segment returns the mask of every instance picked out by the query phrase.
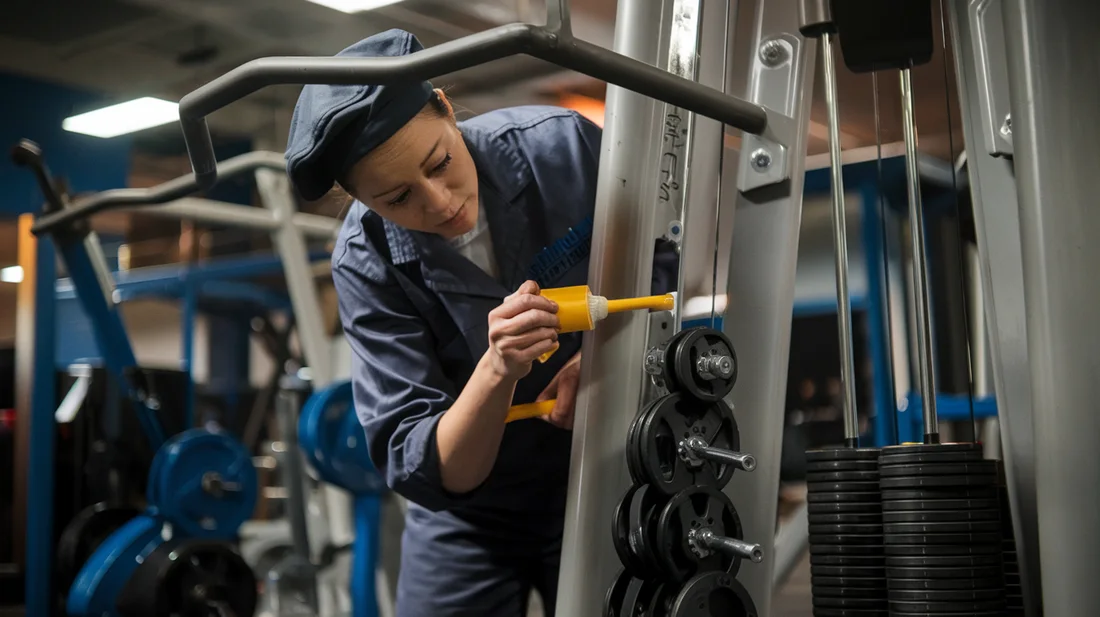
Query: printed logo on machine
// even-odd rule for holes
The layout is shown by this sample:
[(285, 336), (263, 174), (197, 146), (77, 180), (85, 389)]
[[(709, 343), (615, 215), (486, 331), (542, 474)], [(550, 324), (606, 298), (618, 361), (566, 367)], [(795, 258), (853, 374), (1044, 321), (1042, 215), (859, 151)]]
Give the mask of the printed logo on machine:
[(535, 258), (528, 271), (527, 278), (535, 281), (542, 287), (550, 287), (556, 282), (570, 269), (589, 256), (593, 222), (591, 217), (587, 217), (548, 247), (544, 248)]

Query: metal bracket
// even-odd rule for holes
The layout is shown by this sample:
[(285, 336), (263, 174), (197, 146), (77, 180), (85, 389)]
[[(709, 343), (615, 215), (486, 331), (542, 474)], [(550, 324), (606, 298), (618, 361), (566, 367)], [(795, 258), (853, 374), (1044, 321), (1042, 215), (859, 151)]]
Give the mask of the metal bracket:
[(968, 16), (973, 34), (972, 43), (978, 82), (978, 95), (982, 118), (982, 128), (986, 149), (991, 156), (1013, 157), (1010, 97), (1008, 77), (1007, 55), (1001, 0), (971, 0), (968, 9)]
[(740, 159), (739, 190), (745, 192), (782, 182), (790, 177), (787, 146), (790, 140), (783, 129), (796, 112), (797, 88), (801, 80), (801, 37), (785, 33), (767, 39), (761, 42), (754, 57), (750, 81), (749, 100), (768, 109), (769, 129), (762, 135), (743, 133)]
[(658, 311), (650, 314), (647, 334), (646, 351), (643, 366), (649, 378), (642, 381), (642, 391), (640, 399), (639, 411), (652, 400), (667, 393), (663, 375), (663, 356), (667, 342), (675, 333), (673, 314), (667, 311)]

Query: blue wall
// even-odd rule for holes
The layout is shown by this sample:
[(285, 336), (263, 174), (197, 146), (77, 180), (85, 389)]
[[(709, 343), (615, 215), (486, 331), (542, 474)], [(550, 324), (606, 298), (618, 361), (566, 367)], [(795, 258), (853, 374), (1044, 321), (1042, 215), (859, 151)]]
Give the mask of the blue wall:
[(16, 75), (0, 74), (0, 109), (0, 215), (12, 215), (37, 210), (42, 205), (42, 198), (30, 172), (12, 165), (9, 154), (10, 149), (19, 139), (26, 138), (36, 142), (42, 147), (47, 164), (56, 176), (65, 178), (74, 192), (126, 187), (130, 168), (131, 140), (127, 135), (106, 139), (67, 132), (62, 129), (62, 121), (68, 116), (116, 102), (102, 95)]

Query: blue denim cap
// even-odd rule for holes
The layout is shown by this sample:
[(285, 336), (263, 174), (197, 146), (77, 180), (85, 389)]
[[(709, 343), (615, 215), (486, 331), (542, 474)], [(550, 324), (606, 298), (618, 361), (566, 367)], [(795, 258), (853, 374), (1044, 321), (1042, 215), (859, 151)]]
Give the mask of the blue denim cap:
[[(404, 81), (383, 85), (306, 85), (301, 92), (292, 117), (285, 154), (288, 174), (293, 185), (304, 200), (320, 199), (331, 189), (336, 181), (343, 179), (355, 163), (392, 136), (421, 110), (433, 96), (433, 87), (429, 81)], [(338, 53), (336, 57), (391, 57), (407, 55), (422, 50), (423, 46), (411, 33), (398, 29), (392, 29), (364, 39)]]

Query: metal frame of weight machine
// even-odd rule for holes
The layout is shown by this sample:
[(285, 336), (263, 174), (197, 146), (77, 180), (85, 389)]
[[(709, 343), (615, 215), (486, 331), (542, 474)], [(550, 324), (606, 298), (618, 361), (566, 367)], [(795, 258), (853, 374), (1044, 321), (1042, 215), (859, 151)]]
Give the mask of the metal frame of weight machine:
[[(546, 28), (514, 23), (399, 58), (267, 58), (248, 63), (182, 99), (179, 109), (197, 184), (209, 187), (217, 172), (204, 116), (263, 87), (280, 83), (372, 83), (433, 77), (522, 52), (609, 82), (589, 284), (601, 295), (621, 297), (647, 293), (654, 237), (683, 241), (720, 201), (734, 195), (736, 219), (728, 252), (727, 306), (722, 325), (738, 349), (741, 377), (732, 394), (743, 444), (760, 461), (755, 473), (738, 473), (726, 489), (740, 512), (746, 538), (765, 547), (765, 561), (739, 573), (762, 615), (769, 615), (779, 456), (815, 42), (799, 36), (798, 1), (622, 0), (619, 5), (613, 54), (572, 37), (565, 1), (549, 2)], [(1041, 561), (1048, 616), (1063, 617), (1100, 603), (1089, 566), (1100, 552), (1100, 533), (1089, 487), (1100, 485), (1100, 468), (1092, 461), (1100, 416), (1092, 412), (1096, 344), (1091, 311), (1100, 297), (1100, 283), (1083, 264), (1100, 262), (1100, 218), (1088, 216), (1093, 173), (1100, 165), (1100, 140), (1082, 141), (1079, 123), (1100, 108), (1100, 90), (1079, 87), (1081, 76), (1098, 78), (1091, 48), (1096, 4), (1074, 11), (1073, 0), (1003, 0), (1010, 100), (1017, 113), (1013, 129), (1020, 217), (1017, 227), (988, 215), (991, 194), (1008, 186), (1011, 177), (978, 153), (975, 74), (960, 60), (975, 207), (977, 211), (986, 306), (993, 340), (995, 382), (1003, 418), (1006, 464), (1026, 576), (1037, 582)], [(609, 516), (627, 480), (623, 451), (627, 427), (649, 388), (642, 369), (647, 350), (676, 326), (668, 318), (631, 315), (610, 322), (586, 336), (557, 606), (562, 615), (596, 616), (618, 564), (610, 539)], [(725, 133), (712, 118), (743, 133), (735, 165), (723, 160)], [(1037, 524), (1019, 506), (1030, 495), (1037, 495)], [(1026, 431), (1034, 428), (1034, 476), (1030, 476)], [(722, 176), (735, 177), (736, 191), (721, 191)], [(670, 58), (667, 50), (693, 55), (687, 65)], [(1044, 421), (1029, 426), (1031, 400)], [(682, 245), (685, 253), (708, 244), (694, 242)], [(715, 55), (732, 63), (715, 70)], [(1027, 350), (1019, 341), (1026, 322)]]

